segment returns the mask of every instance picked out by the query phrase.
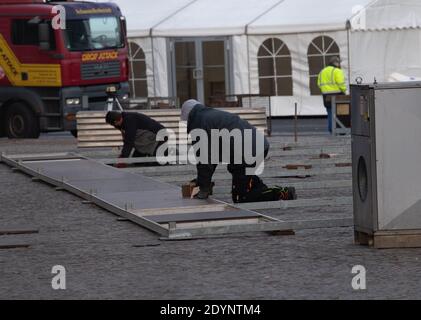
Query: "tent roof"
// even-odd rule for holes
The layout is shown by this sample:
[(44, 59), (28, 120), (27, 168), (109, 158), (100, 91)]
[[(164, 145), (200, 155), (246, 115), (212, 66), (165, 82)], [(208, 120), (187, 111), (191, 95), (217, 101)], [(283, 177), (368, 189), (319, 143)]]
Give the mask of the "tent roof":
[[(184, 8), (194, 0), (170, 0), (172, 1), (164, 0), (111, 0), (118, 4), (127, 20), (128, 33), (129, 37), (145, 37), (150, 35), (150, 31), (151, 29), (176, 12)], [(104, 0), (96, 0), (99, 1), (106, 1)]]
[(128, 28), (130, 37), (145, 37), (150, 35), (166, 37), (238, 35), (243, 34), (277, 34), (345, 30), (347, 22), (350, 18), (352, 30), (372, 30), (410, 28), (416, 28), (421, 27), (421, 0), (320, 0), (316, 2), (312, 0), (169, 0), (111, 0), (119, 5), (127, 19)]
[(154, 29), (153, 34), (157, 36), (207, 36), (230, 35), (245, 34), (245, 26), (259, 15), (264, 13), (283, 0), (197, 0), (190, 5), (159, 25)]
[(248, 34), (276, 34), (289, 33), (314, 32), (340, 30), (345, 30), (347, 21), (355, 14), (374, 0), (321, 0), (317, 1), (311, 0), (284, 0), (282, 3), (249, 25), (248, 30)]
[(351, 26), (353, 31), (385, 30), (396, 29), (421, 28), (421, 0), (376, 0), (373, 4), (362, 11), (351, 20)]

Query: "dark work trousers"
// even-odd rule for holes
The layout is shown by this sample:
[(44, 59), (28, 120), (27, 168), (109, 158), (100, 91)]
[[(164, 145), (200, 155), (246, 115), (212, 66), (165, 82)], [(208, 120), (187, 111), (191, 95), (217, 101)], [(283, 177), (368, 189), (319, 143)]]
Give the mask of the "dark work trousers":
[[(227, 169), (231, 173), (232, 177), (232, 189), (233, 201), (237, 203), (239, 201), (238, 197), (243, 198), (247, 194), (248, 190), (248, 185), (251, 179), (252, 179), (255, 184), (263, 184), (260, 179), (256, 176), (246, 176), (246, 169), (254, 167), (256, 165), (247, 165), (244, 160), (242, 164), (229, 164)], [(197, 168), (198, 174), (197, 181), (201, 191), (210, 192), (211, 184), (212, 177), (218, 165), (208, 164), (202, 164), (198, 163)], [(269, 152), (269, 148), (268, 146), (266, 150), (265, 148), (264, 158), (266, 158)], [(233, 162), (233, 158), (231, 161)]]
[[(234, 203), (238, 203), (242, 201), (240, 200), (245, 197), (249, 190), (248, 185), (252, 179), (255, 182), (263, 184), (263, 182), (256, 176), (246, 176), (246, 169), (249, 167), (253, 167), (244, 163), (242, 164), (229, 164), (227, 168), (232, 176), (232, 198)], [(269, 149), (265, 150), (264, 158), (268, 156)]]
[(324, 106), (325, 106), (328, 116), (328, 130), (331, 134), (332, 132), (332, 116), (333, 118), (332, 111), (332, 97), (335, 96), (340, 95), (344, 95), (344, 93), (335, 93), (333, 94), (324, 94), (323, 97)]

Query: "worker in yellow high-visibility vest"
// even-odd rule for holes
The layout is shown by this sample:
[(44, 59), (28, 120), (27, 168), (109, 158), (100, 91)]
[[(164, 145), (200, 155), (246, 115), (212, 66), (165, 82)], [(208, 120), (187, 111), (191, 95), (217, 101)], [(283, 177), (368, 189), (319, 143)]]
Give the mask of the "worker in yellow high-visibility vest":
[(318, 85), (323, 95), (324, 107), (325, 105), (328, 115), (328, 128), (329, 132), (332, 132), (332, 107), (331, 100), (332, 96), (337, 95), (341, 95), (346, 94), (347, 88), (344, 71), (341, 69), (340, 62), (341, 62), (339, 57), (334, 57), (329, 60), (329, 65), (320, 72), (318, 78)]

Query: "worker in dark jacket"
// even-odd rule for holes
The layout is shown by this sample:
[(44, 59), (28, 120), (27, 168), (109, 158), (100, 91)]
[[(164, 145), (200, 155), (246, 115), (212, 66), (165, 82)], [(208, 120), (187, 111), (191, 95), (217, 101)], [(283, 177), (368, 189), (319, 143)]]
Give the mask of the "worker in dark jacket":
[[(183, 104), (181, 114), (181, 121), (187, 121), (187, 132), (191, 134), (194, 129), (201, 129), (205, 131), (208, 138), (208, 159), (207, 163), (197, 162), (197, 177), (196, 182), (201, 191), (195, 197), (201, 199), (207, 199), (212, 191), (212, 177), (218, 165), (212, 161), (212, 150), (215, 151), (211, 146), (216, 142), (212, 140), (212, 129), (222, 130), (227, 129), (230, 133), (234, 130), (241, 131), (243, 145), (242, 146), (241, 163), (235, 162), (236, 158), (236, 150), (233, 139), (230, 139), (228, 171), (232, 174), (232, 197), (234, 203), (285, 200), (296, 199), (295, 188), (268, 188), (257, 175), (250, 176), (246, 175), (246, 169), (260, 164), (259, 163), (251, 164), (246, 161), (244, 154), (245, 148), (251, 148), (251, 153), (256, 159), (261, 158), (263, 162), (269, 151), (269, 143), (264, 134), (260, 132), (246, 121), (242, 119), (237, 115), (224, 111), (206, 107), (195, 100), (188, 100)], [(246, 143), (245, 133), (248, 130), (253, 140)], [(224, 147), (219, 142), (219, 162), (222, 162), (222, 154), (221, 149)], [(264, 147), (259, 149), (263, 154), (258, 154), (259, 150), (258, 146), (259, 138)]]
[(158, 148), (163, 142), (157, 141), (156, 136), (160, 130), (165, 129), (160, 123), (143, 114), (130, 112), (109, 111), (106, 115), (106, 122), (122, 132), (124, 145), (121, 153), (120, 158), (129, 158), (134, 148), (133, 157), (148, 156), (156, 156), (156, 152)]

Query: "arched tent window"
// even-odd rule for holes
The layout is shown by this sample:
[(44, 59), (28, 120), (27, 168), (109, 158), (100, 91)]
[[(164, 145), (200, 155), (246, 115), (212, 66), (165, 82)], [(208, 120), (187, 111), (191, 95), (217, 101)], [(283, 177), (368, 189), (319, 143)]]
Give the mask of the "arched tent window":
[(133, 42), (129, 42), (129, 60), (130, 66), (129, 79), (131, 95), (132, 98), (139, 97), (148, 97), (147, 87), (146, 66), (145, 56), (144, 52), (140, 46)]
[(317, 85), (317, 81), (320, 71), (328, 65), (329, 61), (332, 57), (336, 56), (340, 57), (340, 51), (339, 47), (335, 41), (331, 38), (327, 36), (319, 36), (313, 40), (309, 46), (308, 51), (308, 58), (310, 78), (310, 89), (311, 95), (321, 95), (321, 92)]
[(260, 94), (274, 96), (292, 96), (293, 94), (292, 65), (290, 52), (286, 44), (278, 38), (269, 38), (263, 42), (258, 51), (258, 64), (259, 80)]

